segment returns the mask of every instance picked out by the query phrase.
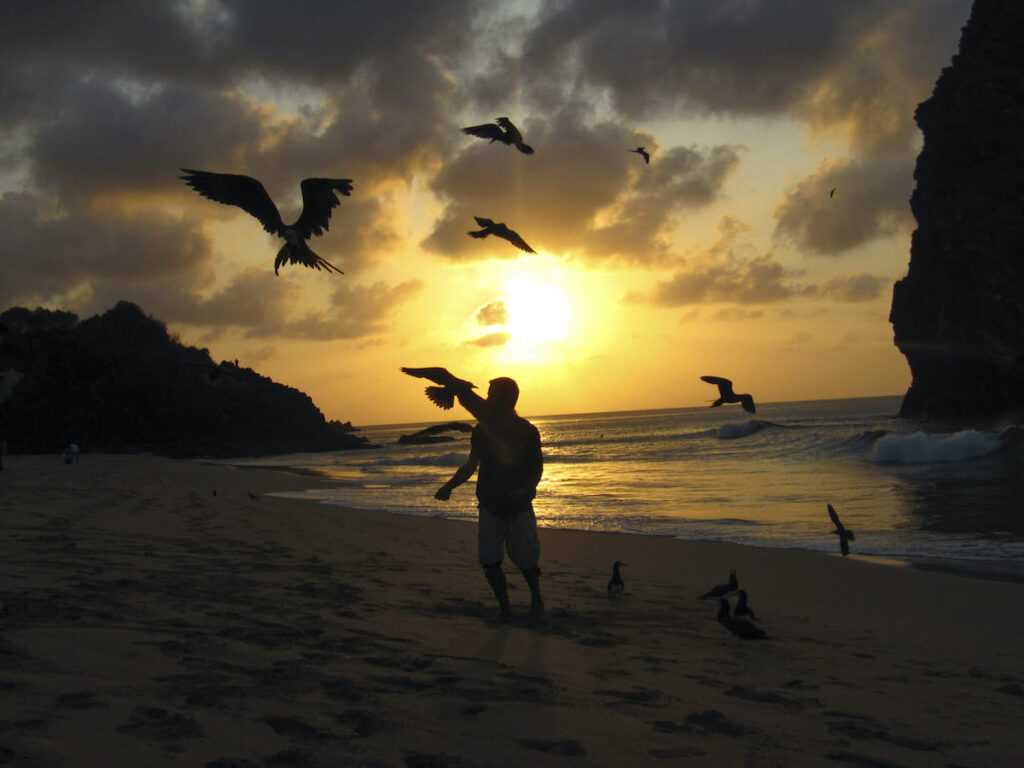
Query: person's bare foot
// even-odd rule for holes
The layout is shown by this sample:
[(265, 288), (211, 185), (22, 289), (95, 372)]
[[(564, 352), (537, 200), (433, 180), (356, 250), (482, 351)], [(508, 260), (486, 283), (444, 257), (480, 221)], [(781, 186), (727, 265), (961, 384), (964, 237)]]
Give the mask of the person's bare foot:
[(494, 624), (507, 624), (512, 622), (513, 618), (512, 611), (508, 608), (501, 608), (489, 619), (489, 623)]
[(531, 603), (528, 616), (531, 623), (536, 623), (541, 621), (544, 619), (545, 611), (545, 607), (543, 601), (535, 601)]

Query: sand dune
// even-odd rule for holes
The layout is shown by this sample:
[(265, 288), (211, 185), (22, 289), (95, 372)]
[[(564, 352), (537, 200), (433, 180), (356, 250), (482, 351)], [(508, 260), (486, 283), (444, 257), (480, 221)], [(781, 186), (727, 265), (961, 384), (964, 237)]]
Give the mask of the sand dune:
[[(732, 766), (1017, 766), (1024, 743), (1023, 585), (837, 557), (618, 535), (542, 530), (545, 595), (550, 615), (541, 627), (488, 625), (492, 598), (475, 562), (475, 526), (463, 522), (390, 516), (262, 495), (267, 492), (330, 486), (329, 480), (140, 456), (86, 456), (70, 467), (55, 457), (7, 457), (0, 483), (0, 765), (30, 766), (478, 766)], [(695, 597), (726, 578), (733, 567), (772, 640), (747, 642), (726, 635), (715, 619), (717, 603)], [(625, 595), (611, 602), (604, 590), (615, 558), (628, 562)], [(528, 593), (518, 574), (510, 574), (513, 602), (524, 616)]]

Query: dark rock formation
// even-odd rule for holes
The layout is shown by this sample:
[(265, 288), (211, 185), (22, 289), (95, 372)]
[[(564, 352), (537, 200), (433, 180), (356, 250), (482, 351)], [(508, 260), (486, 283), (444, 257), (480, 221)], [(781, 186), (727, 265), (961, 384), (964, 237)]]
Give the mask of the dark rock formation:
[(975, 0), (970, 20), (963, 31), (958, 54), (940, 76), (930, 99), (920, 104), (914, 116), (923, 133), (924, 144), (915, 169), (916, 188), (910, 202), (918, 227), (913, 235), (908, 275), (894, 285), (891, 315), (895, 343), (907, 359), (914, 378), (902, 404), (900, 415), (958, 418), (993, 417), (1024, 409), (1024, 53), (1024, 3), (1019, 0)]
[(0, 337), (0, 370), (13, 366), (25, 376), (0, 410), (0, 428), (12, 453), (60, 453), (69, 442), (77, 443), (83, 450), (125, 453), (145, 451), (177, 457), (230, 457), (374, 447), (349, 432), (351, 425), (327, 421), (306, 394), (228, 362), (214, 363), (207, 350), (182, 345), (168, 333), (163, 323), (147, 316), (135, 304), (121, 302), (106, 313), (80, 322), (73, 313), (14, 308), (0, 315), (8, 332)]

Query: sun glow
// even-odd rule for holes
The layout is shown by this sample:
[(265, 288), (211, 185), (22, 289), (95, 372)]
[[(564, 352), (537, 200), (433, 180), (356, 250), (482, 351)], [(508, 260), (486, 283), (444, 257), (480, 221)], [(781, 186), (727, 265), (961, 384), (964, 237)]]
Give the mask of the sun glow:
[(557, 287), (529, 278), (517, 277), (505, 284), (505, 300), (509, 315), (506, 327), (513, 342), (530, 346), (560, 340), (566, 336), (570, 322), (570, 308), (565, 296)]

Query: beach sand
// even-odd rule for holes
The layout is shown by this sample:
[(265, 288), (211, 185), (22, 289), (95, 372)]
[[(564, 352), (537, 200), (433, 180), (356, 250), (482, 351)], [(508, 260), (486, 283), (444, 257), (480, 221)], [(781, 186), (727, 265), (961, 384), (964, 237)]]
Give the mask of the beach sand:
[[(517, 622), (499, 627), (487, 623), (494, 603), (475, 560), (475, 524), (356, 511), (264, 493), (331, 486), (325, 479), (143, 456), (83, 455), (79, 464), (64, 465), (58, 456), (6, 456), (0, 489), (0, 765), (40, 766), (416, 766), (1019, 766), (1024, 764), (1024, 585), (834, 556), (637, 536), (541, 530), (547, 621), (531, 629), (524, 619), (528, 593), (518, 572), (508, 572)], [(725, 579), (733, 567), (772, 640), (746, 642), (726, 635), (715, 619), (717, 604), (695, 597)], [(626, 593), (611, 601), (604, 590), (615, 559), (625, 560)]]

